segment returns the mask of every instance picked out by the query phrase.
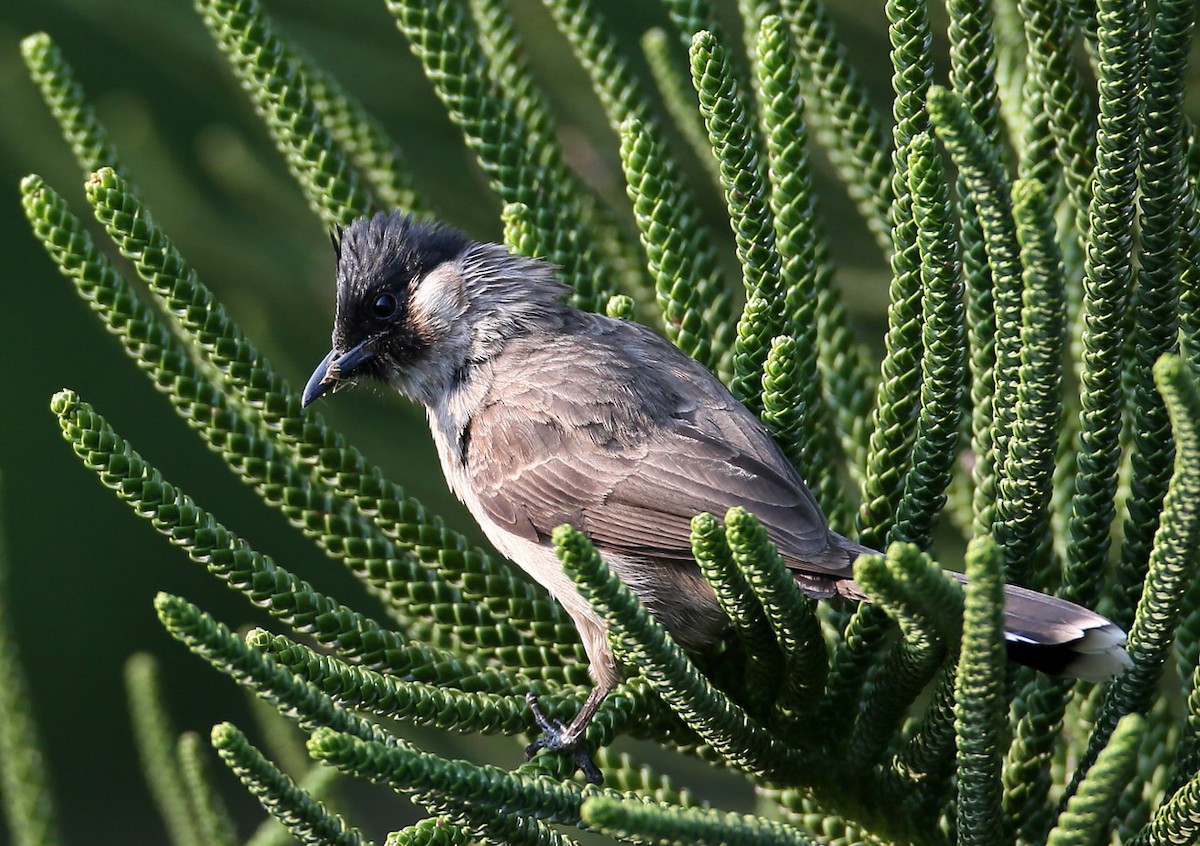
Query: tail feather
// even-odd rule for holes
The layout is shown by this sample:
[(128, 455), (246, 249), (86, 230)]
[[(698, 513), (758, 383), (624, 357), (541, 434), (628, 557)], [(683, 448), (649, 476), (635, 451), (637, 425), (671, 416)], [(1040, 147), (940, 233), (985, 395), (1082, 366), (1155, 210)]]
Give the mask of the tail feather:
[[(1067, 676), (1089, 681), (1107, 681), (1122, 672), (1132, 664), (1125, 647), (1126, 633), (1107, 618), (1072, 602), (1014, 585), (1005, 585), (1005, 635), (1009, 657), (1016, 662), (1056, 676)], [(826, 595), (833, 593), (855, 601), (869, 601), (861, 587), (851, 579), (838, 579)], [(960, 573), (946, 571), (963, 585), (967, 579)], [(876, 553), (863, 547), (855, 551)]]
[(1114, 623), (1101, 615), (1068, 601), (1009, 584), (1005, 588), (1005, 635), (1011, 657), (1018, 662), (1055, 675), (1064, 675), (1090, 681), (1105, 681), (1117, 675), (1132, 664), (1125, 649), (1126, 633)]

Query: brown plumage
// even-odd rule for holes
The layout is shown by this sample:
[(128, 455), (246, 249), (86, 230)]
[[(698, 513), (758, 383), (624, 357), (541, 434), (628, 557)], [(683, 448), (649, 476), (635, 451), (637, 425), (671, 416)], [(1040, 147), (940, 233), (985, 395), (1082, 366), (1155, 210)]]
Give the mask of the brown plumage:
[[(689, 530), (693, 515), (743, 506), (758, 518), (807, 594), (864, 598), (852, 577), (852, 560), (867, 549), (831, 531), (809, 490), (758, 420), (706, 369), (645, 326), (578, 311), (561, 301), (566, 292), (547, 266), (394, 214), (352, 223), (341, 240), (334, 347), (305, 388), (305, 403), (361, 375), (382, 379), (426, 406), (446, 479), (496, 546), (561, 601), (579, 628), (598, 685), (577, 718), (551, 745), (568, 748), (575, 745), (602, 698), (619, 678), (600, 620), (562, 573), (549, 543), (553, 528), (566, 523), (586, 533), (606, 560), (682, 645), (697, 650), (727, 636), (728, 624), (692, 557)], [(1065, 601), (1010, 586), (1006, 594), (1006, 623), (1014, 657), (1039, 668), (1091, 678), (1108, 677), (1124, 666), (1123, 633), (1104, 617)]]

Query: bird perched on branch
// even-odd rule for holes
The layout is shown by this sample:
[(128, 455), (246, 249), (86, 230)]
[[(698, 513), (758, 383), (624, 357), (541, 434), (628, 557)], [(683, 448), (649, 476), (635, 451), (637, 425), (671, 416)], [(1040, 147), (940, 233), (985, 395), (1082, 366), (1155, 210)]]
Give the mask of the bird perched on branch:
[[(497, 548), (548, 590), (573, 618), (587, 653), (595, 687), (570, 725), (551, 724), (530, 702), (546, 735), (534, 745), (572, 752), (593, 780), (599, 778), (581, 742), (587, 724), (620, 677), (601, 619), (562, 572), (550, 535), (562, 523), (586, 533), (605, 560), (683, 647), (699, 651), (725, 638), (730, 625), (691, 554), (690, 522), (693, 515), (743, 506), (758, 518), (806, 595), (866, 599), (851, 575), (854, 559), (870, 550), (832, 531), (807, 487), (762, 425), (712, 374), (653, 331), (639, 324), (580, 311), (563, 302), (568, 291), (549, 264), (510, 254), (500, 245), (474, 242), (455, 230), (416, 221), (397, 212), (354, 221), (336, 238), (337, 288), (332, 347), (303, 390), (304, 404), (361, 379), (379, 380), (424, 406), (447, 482)], [(1104, 617), (1072, 603), (1014, 586), (1006, 587), (1006, 635), (1016, 659), (1045, 671), (1091, 679), (1109, 678), (1127, 664), (1123, 631)]]

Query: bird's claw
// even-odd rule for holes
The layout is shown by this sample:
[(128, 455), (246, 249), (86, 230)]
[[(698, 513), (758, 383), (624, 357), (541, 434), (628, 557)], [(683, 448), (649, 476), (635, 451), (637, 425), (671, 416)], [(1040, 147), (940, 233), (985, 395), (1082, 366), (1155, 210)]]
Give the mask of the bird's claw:
[(527, 692), (526, 700), (535, 721), (543, 733), (525, 748), (525, 756), (527, 760), (543, 749), (552, 752), (568, 754), (573, 762), (591, 784), (602, 784), (603, 778), (601, 771), (593, 760), (591, 751), (583, 737), (571, 731), (571, 727), (559, 721), (548, 718), (541, 710), (534, 695)]

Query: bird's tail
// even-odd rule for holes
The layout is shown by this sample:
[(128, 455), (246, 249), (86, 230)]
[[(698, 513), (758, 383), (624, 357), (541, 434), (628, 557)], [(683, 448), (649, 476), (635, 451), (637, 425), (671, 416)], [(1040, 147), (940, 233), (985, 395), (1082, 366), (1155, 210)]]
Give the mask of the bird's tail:
[[(1105, 681), (1114, 677), (1132, 664), (1125, 647), (1126, 632), (1103, 616), (1069, 601), (1013, 585), (1005, 585), (1005, 635), (1010, 659), (1053, 675), (1069, 676), (1089, 681)], [(961, 574), (953, 574), (961, 580)]]
[[(1056, 676), (1067, 676), (1089, 681), (1106, 681), (1123, 672), (1132, 663), (1125, 648), (1126, 632), (1105, 617), (1072, 602), (1014, 585), (1005, 585), (1005, 635), (1009, 657), (1016, 662)], [(858, 601), (866, 601), (867, 597), (856, 582), (847, 579), (837, 581), (836, 594)], [(839, 539), (853, 557), (863, 553), (878, 554), (873, 550), (845, 539)], [(952, 577), (965, 585), (966, 580), (962, 573), (949, 572)]]

